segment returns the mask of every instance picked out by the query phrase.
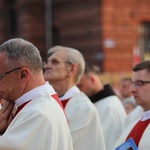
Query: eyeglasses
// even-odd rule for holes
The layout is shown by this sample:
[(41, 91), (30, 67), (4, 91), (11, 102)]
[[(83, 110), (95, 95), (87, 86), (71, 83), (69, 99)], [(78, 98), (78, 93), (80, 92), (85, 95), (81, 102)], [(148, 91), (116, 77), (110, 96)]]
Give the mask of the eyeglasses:
[(72, 64), (71, 62), (67, 61), (59, 61), (55, 59), (51, 59), (53, 60), (49, 60), (46, 62), (44, 62), (44, 65), (49, 64), (50, 62), (50, 64), (55, 66), (61, 64), (61, 63)]
[(21, 67), (17, 68), (15, 68), (11, 70), (4, 73), (0, 74), (0, 77), (6, 76), (5, 75), (10, 73), (16, 70), (21, 69)]
[(138, 81), (132, 82), (130, 83), (130, 87), (136, 86), (137, 87), (141, 87), (146, 84), (150, 84), (150, 81), (144, 81), (140, 80)]

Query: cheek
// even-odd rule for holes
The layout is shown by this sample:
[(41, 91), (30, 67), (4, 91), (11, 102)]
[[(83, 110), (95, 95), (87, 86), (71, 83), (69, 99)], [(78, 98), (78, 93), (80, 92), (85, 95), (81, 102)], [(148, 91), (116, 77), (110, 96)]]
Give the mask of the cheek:
[(85, 89), (88, 90), (90, 88), (91, 84), (90, 80), (86, 80), (88, 81), (85, 81), (83, 85), (84, 85)]
[(149, 89), (145, 88), (146, 89), (139, 90), (138, 92), (139, 98), (140, 96), (141, 101), (145, 102), (149, 102), (150, 94)]
[(58, 70), (57, 69), (54, 73), (54, 75), (55, 75), (60, 78), (65, 78), (68, 74), (66, 70), (62, 69)]
[(67, 71), (62, 69), (58, 69), (56, 70), (50, 71), (52, 72), (48, 75), (48, 79), (51, 80), (65, 80), (68, 76)]
[(142, 100), (149, 101), (150, 97), (150, 92), (148, 91), (147, 92), (143, 92), (141, 93), (141, 97), (144, 99)]
[(82, 80), (79, 88), (80, 88), (81, 91), (86, 92), (88, 90), (89, 86), (88, 82)]
[(83, 81), (82, 83), (79, 87), (81, 91), (85, 92), (87, 89), (86, 83), (85, 85)]
[(53, 66), (53, 68), (44, 72), (44, 76), (49, 78), (59, 76), (61, 77), (64, 73), (64, 70), (62, 68), (56, 67), (54, 68)]
[(9, 96), (12, 90), (11, 91), (11, 86), (7, 86), (6, 83), (4, 86), (0, 86), (0, 93), (1, 93), (3, 98), (5, 99), (9, 99), (11, 97)]

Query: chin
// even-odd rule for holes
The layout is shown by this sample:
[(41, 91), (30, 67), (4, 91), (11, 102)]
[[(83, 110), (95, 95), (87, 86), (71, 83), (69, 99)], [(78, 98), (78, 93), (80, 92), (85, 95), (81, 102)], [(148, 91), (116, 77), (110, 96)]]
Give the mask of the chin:
[(43, 75), (45, 80), (48, 80), (49, 78), (49, 74), (45, 74)]
[(142, 100), (136, 99), (135, 100), (136, 104), (139, 105), (140, 105), (141, 101)]

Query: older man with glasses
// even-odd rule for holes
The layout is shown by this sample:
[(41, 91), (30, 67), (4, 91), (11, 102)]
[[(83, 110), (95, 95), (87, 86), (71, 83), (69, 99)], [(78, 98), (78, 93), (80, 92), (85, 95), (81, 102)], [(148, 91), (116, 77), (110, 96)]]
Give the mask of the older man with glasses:
[[(19, 38), (15, 38), (7, 41), (0, 46), (0, 91), (1, 97), (7, 101), (2, 105), (2, 109), (0, 111), (0, 149), (3, 150), (73, 150), (71, 136), (68, 125), (66, 117), (61, 104), (58, 98), (56, 93), (50, 84), (44, 80), (43, 73), (43, 68), (42, 59), (39, 51), (33, 44), (28, 41)], [(12, 117), (12, 112), (14, 103), (18, 107), (15, 113), (15, 117)]]
[(129, 139), (132, 138), (134, 142), (138, 148), (138, 150), (149, 150), (150, 148), (149, 135), (150, 137), (150, 61), (148, 60), (147, 60), (139, 63), (133, 67), (132, 81), (131, 82), (130, 89), (132, 93), (137, 104), (141, 106), (142, 107), (144, 111), (142, 117), (140, 118), (130, 125), (122, 135), (118, 141), (116, 145), (117, 146), (118, 146), (123, 143), (126, 144), (125, 142)]

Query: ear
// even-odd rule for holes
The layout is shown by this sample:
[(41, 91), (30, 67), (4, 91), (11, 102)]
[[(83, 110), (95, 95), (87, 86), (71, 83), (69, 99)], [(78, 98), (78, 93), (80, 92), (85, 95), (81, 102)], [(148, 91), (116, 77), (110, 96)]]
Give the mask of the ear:
[(91, 74), (89, 74), (89, 76), (91, 83), (94, 83), (95, 81), (95, 79), (93, 75)]
[(25, 81), (29, 79), (29, 75), (30, 73), (28, 69), (26, 68), (22, 68), (20, 72), (20, 80)]
[(68, 76), (71, 76), (72, 74), (76, 74), (76, 73), (78, 69), (78, 68), (77, 64), (72, 64), (68, 66)]

